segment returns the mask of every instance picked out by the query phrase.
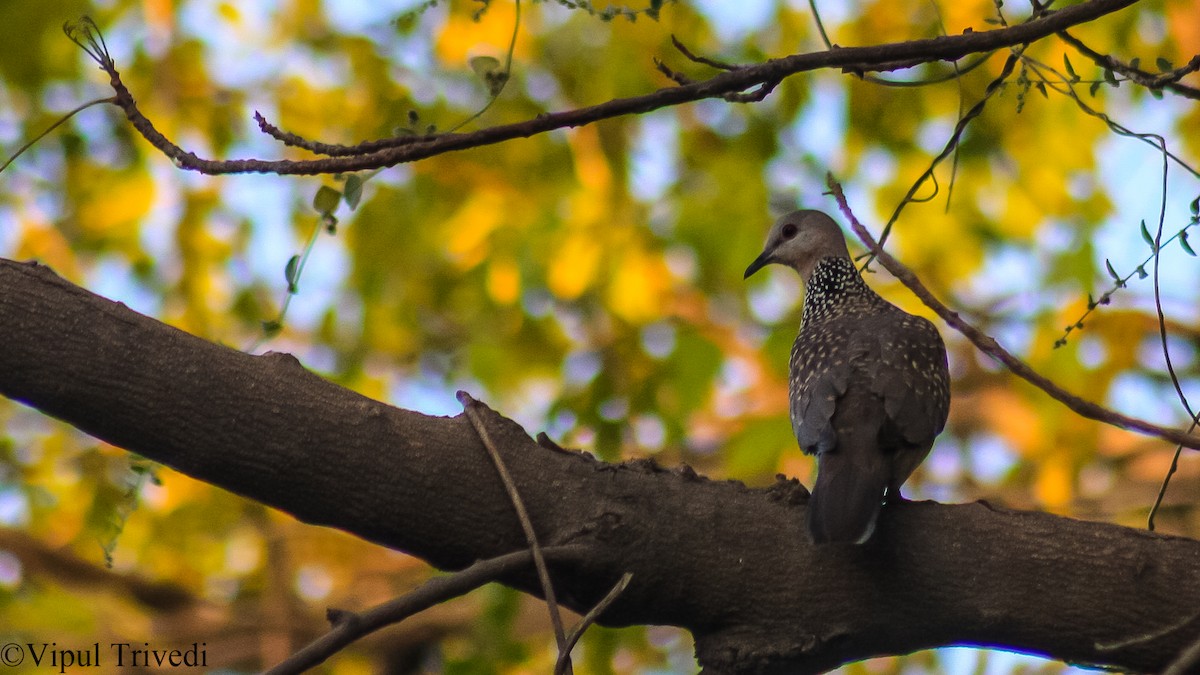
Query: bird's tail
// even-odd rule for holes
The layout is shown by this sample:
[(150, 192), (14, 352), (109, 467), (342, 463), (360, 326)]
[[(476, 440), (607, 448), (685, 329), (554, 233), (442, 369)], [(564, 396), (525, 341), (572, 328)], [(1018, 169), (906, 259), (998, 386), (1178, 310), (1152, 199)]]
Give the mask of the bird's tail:
[(869, 447), (856, 448), (843, 446), (818, 454), (818, 472), (808, 507), (808, 524), (811, 537), (815, 543), (865, 543), (873, 533), (891, 473), (890, 459), (874, 444)]

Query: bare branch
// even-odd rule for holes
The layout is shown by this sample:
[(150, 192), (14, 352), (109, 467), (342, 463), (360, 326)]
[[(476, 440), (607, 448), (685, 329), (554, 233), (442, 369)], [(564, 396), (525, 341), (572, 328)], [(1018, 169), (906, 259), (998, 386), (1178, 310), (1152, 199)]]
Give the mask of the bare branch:
[(554, 669), (554, 675), (563, 675), (570, 664), (570, 653), (588, 627), (593, 624), (596, 620), (622, 593), (632, 579), (632, 574), (627, 571), (603, 599), (587, 613), (573, 630), (567, 639), (566, 647), (560, 653)]
[(572, 673), (564, 627), (553, 587), (537, 536), (523, 501), (499, 451), (489, 435), (486, 425), (479, 412), (483, 405), (464, 391), (458, 391), (457, 397), (474, 429), (488, 452), (505, 487), (520, 522), (533, 557), (560, 653), (560, 660), (565, 650), (567, 664), (565, 672)]
[[(960, 78), (965, 74), (981, 65), (990, 58), (991, 52), (980, 55), (967, 65), (960, 67), (956, 66), (953, 71), (943, 75), (919, 80), (893, 80), (876, 76), (858, 74), (865, 80), (882, 86), (895, 87), (919, 87)], [(828, 49), (833, 49), (835, 45), (831, 42), (816, 4), (816, 0), (809, 0), (810, 10), (815, 22), (822, 41)]]
[(1162, 675), (1184, 675), (1194, 671), (1193, 666), (1200, 661), (1200, 637), (1178, 656), (1177, 660), (1170, 664), (1168, 668), (1164, 670)]
[(0, 174), (14, 161), (37, 142), (59, 126), (67, 121), (76, 114), (92, 106), (104, 103), (116, 103), (116, 97), (109, 97), (90, 101), (79, 106), (66, 113), (47, 128), (24, 144), (0, 165)]
[(874, 254), (881, 265), (906, 286), (949, 325), (964, 335), (981, 351), (1005, 365), (1011, 372), (1034, 385), (1081, 416), (1170, 441), (1194, 449), (1200, 449), (1200, 437), (1174, 429), (1162, 427), (1140, 419), (1127, 416), (1071, 394), (1004, 349), (995, 339), (968, 323), (938, 300), (909, 269), (882, 249), (866, 228), (856, 219), (847, 202), (839, 183), (829, 173), (826, 183), (854, 232), (867, 248)]
[[(447, 133), (415, 140), (410, 136), (372, 141), (338, 151), (344, 155), (315, 160), (214, 160), (201, 158), (169, 141), (138, 109), (136, 101), (122, 82), (111, 59), (99, 58), (98, 62), (108, 74), (119, 106), (139, 133), (182, 168), (212, 174), (255, 172), (306, 175), (357, 171), (392, 166), (450, 152), (503, 142), (625, 115), (644, 113), (670, 106), (712, 98), (743, 97), (752, 101), (759, 90), (794, 74), (830, 67), (854, 73), (889, 71), (937, 61), (953, 61), (971, 54), (984, 53), (1035, 41), (1128, 7), (1137, 0), (1090, 0), (1021, 24), (998, 29), (864, 47), (837, 47), (822, 51), (788, 56), (718, 74), (709, 79), (564, 112), (544, 113), (524, 122), (486, 128), (470, 133)], [(325, 146), (328, 151), (340, 146)]]
[[(475, 589), (527, 568), (533, 560), (532, 551), (519, 551), (478, 562), (463, 570), (447, 576), (433, 578), (411, 592), (361, 613), (332, 610), (328, 612), (333, 627), (330, 631), (266, 672), (266, 675), (281, 675), (303, 672), (316, 666), (351, 643), (386, 626), (398, 623), (411, 616), (450, 599), (461, 596)], [(544, 549), (542, 554), (556, 561), (576, 561), (584, 558), (587, 549), (582, 546), (557, 546)]]
[(671, 39), (672, 43), (678, 51), (691, 61), (709, 66), (715, 69), (727, 71), (734, 71), (745, 67), (740, 65), (723, 62), (696, 55), (672, 34)]
[(1155, 74), (1136, 68), (1111, 56), (1102, 54), (1092, 49), (1064, 29), (1057, 34), (1062, 39), (1102, 68), (1110, 69), (1145, 87), (1152, 89), (1163, 88), (1185, 97), (1200, 100), (1200, 89), (1178, 83), (1181, 78), (1200, 69), (1200, 55), (1193, 56), (1186, 65), (1165, 73)]
[(669, 79), (682, 86), (686, 86), (694, 84), (695, 80), (682, 73), (676, 71), (667, 66), (664, 62), (657, 58), (653, 58), (653, 62), (657, 70), (663, 74)]
[(913, 201), (916, 193), (927, 180), (933, 178), (933, 172), (940, 162), (951, 155), (957, 147), (968, 124), (981, 114), (989, 99), (1000, 89), (1011, 73), (1023, 50), (1017, 49), (1012, 52), (1006, 60), (999, 75), (988, 84), (983, 95), (977, 103), (959, 119), (951, 136), (939, 154), (931, 161), (929, 166), (914, 182), (905, 196), (896, 207), (881, 233), (879, 240), (880, 248), (884, 245), (892, 227), (907, 204)]

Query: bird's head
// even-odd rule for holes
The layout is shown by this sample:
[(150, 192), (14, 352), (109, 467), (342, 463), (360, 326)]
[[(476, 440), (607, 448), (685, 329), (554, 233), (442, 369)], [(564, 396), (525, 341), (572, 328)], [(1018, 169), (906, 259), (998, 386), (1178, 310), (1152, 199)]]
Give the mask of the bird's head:
[(769, 231), (763, 251), (746, 269), (744, 278), (747, 278), (760, 269), (771, 263), (781, 264), (796, 270), (806, 285), (817, 262), (826, 257), (849, 257), (844, 235), (838, 225), (827, 215), (817, 210), (798, 210), (779, 218)]

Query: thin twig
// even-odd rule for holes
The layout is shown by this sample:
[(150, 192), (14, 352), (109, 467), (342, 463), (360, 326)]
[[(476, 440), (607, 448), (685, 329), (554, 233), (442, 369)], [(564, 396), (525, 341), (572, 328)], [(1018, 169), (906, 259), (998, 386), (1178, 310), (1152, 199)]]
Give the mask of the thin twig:
[(1160, 211), (1154, 244), (1153, 286), (1155, 306), (1157, 315), (1161, 347), (1169, 375), (1180, 401), (1188, 415), (1195, 421), (1198, 417), (1193, 410), (1183, 389), (1173, 364), (1169, 347), (1165, 314), (1162, 305), (1160, 281), (1160, 266), (1162, 239), (1164, 226), (1168, 186), (1167, 182), (1169, 165), (1165, 141), (1162, 137), (1157, 136), (1163, 154)]
[[(1182, 387), (1174, 367), (1170, 352), (1165, 315), (1162, 305), (1160, 282), (1160, 264), (1167, 195), (1169, 163), (1165, 139), (1158, 135), (1158, 139), (1162, 153), (1162, 177), (1159, 220), (1154, 241), (1153, 289), (1161, 346), (1170, 379), (1185, 410), (1192, 420), (1189, 432), (1195, 428), (1200, 418), (1193, 410)], [(1182, 445), (1177, 445), (1173, 458), (1147, 518), (1147, 529), (1151, 531), (1155, 529), (1154, 521), (1172, 477), (1177, 469), (1179, 457), (1182, 451)]]
[[(1111, 118), (1108, 114), (1094, 109), (1082, 100), (1075, 91), (1071, 81), (1064, 75), (1055, 69), (1025, 55), (1022, 60), (1041, 77), (1043, 82), (1056, 91), (1070, 97), (1085, 114), (1101, 120), (1116, 134), (1138, 140), (1160, 150), (1160, 146), (1155, 139), (1162, 139), (1156, 134), (1134, 131)], [(1200, 170), (1193, 167), (1185, 160), (1168, 150), (1164, 150), (1165, 154), (1180, 167), (1184, 169), (1197, 178), (1200, 178)], [(1045, 77), (1041, 70), (1052, 72), (1059, 78), (1058, 82)], [(1062, 85), (1066, 86), (1060, 89)]]
[[(327, 612), (333, 626), (330, 631), (266, 672), (269, 675), (279, 675), (303, 672), (316, 666), (351, 643), (382, 628), (399, 622), (430, 607), (467, 593), (486, 584), (525, 569), (534, 559), (532, 551), (523, 550), (476, 562), (465, 569), (449, 575), (433, 578), (407, 594), (360, 613), (332, 610)], [(557, 561), (583, 560), (586, 555), (586, 548), (578, 545), (551, 546), (542, 551), (543, 555)]]
[(1200, 612), (1196, 612), (1182, 618), (1169, 625), (1160, 628), (1149, 633), (1135, 635), (1121, 640), (1109, 643), (1095, 642), (1095, 648), (1101, 652), (1111, 652), (1124, 649), (1136, 645), (1144, 644), (1161, 639), (1181, 630), (1186, 626), (1200, 617)]
[(711, 67), (715, 69), (726, 71), (740, 70), (743, 66), (720, 61), (696, 55), (672, 33), (671, 38), (673, 46), (688, 59), (694, 62)]
[[(957, 61), (953, 61), (954, 71), (945, 74), (919, 80), (896, 80), (859, 73), (858, 75), (865, 81), (883, 86), (903, 88), (908, 87), (921, 87), (959, 79), (965, 74), (973, 70), (987, 61), (991, 56), (992, 52), (983, 53), (965, 66), (959, 67)], [(815, 22), (822, 41), (827, 49), (833, 49), (835, 45), (831, 42), (816, 4), (815, 0), (809, 0), (810, 10)]]
[[(989, 84), (980, 100), (964, 115), (957, 122), (954, 130), (941, 151), (931, 161), (928, 167), (913, 183), (906, 194), (897, 205), (882, 231), (880, 237), (880, 247), (885, 244), (893, 226), (907, 204), (916, 201), (930, 201), (937, 195), (939, 188), (934, 171), (943, 160), (955, 152), (968, 124), (981, 114), (988, 100), (1008, 78), (1019, 56), (1020, 50), (1015, 50), (1006, 60), (999, 76)], [(927, 197), (918, 200), (915, 195), (927, 180), (934, 180), (934, 191)], [(870, 263), (869, 259), (864, 267)]]
[(1194, 449), (1200, 449), (1200, 437), (1175, 429), (1165, 428), (1140, 419), (1127, 416), (1071, 394), (1004, 349), (994, 338), (967, 322), (937, 299), (908, 268), (882, 249), (866, 228), (856, 219), (847, 202), (841, 186), (831, 174), (827, 174), (827, 184), (841, 211), (847, 217), (854, 232), (881, 265), (913, 292), (922, 302), (936, 313), (950, 326), (961, 333), (981, 351), (1005, 365), (1011, 372), (1032, 384), (1083, 417), (1164, 439)]
[[(564, 627), (549, 574), (536, 533), (520, 495), (499, 451), (491, 439), (478, 409), (483, 405), (464, 391), (459, 391), (456, 395), (463, 408), (466, 415), (487, 451), (493, 462), (513, 505), (533, 556), (538, 576), (546, 601), (558, 648), (561, 656), (566, 645), (566, 639)], [(566, 672), (571, 673), (569, 664)]]
[(651, 58), (657, 70), (677, 84), (681, 86), (689, 86), (695, 83), (695, 80), (680, 72), (673, 70), (658, 58)]
[(1112, 57), (1095, 51), (1063, 29), (1057, 33), (1059, 37), (1102, 68), (1110, 69), (1127, 77), (1139, 84), (1151, 89), (1164, 88), (1182, 96), (1200, 101), (1200, 89), (1179, 83), (1178, 80), (1190, 73), (1200, 69), (1200, 55), (1194, 57), (1185, 65), (1165, 73), (1155, 74), (1135, 68)]
[[(893, 226), (900, 216), (902, 211), (907, 204), (916, 200), (915, 195), (927, 180), (934, 179), (934, 171), (941, 162), (955, 151), (968, 124), (981, 114), (990, 98), (996, 93), (1009, 77), (1024, 48), (1013, 49), (1013, 51), (1006, 60), (999, 75), (989, 83), (979, 101), (959, 119), (952, 134), (939, 154), (932, 159), (928, 167), (913, 183), (904, 197), (897, 205), (881, 232), (879, 242), (881, 247), (885, 244)], [(932, 199), (937, 193), (936, 181), (934, 193), (926, 199)]]
[[(1153, 244), (1153, 251), (1135, 270), (1124, 277), (1119, 277), (1110, 267), (1109, 271), (1115, 282), (1115, 286), (1101, 295), (1099, 299), (1089, 298), (1087, 310), (1073, 323), (1065, 328), (1064, 335), (1054, 342), (1056, 348), (1065, 344), (1071, 332), (1083, 326), (1083, 322), (1097, 307), (1108, 303), (1112, 295), (1121, 288), (1137, 273), (1141, 279), (1147, 276), (1144, 267), (1153, 260), (1157, 271), (1158, 256), (1163, 247), (1179, 237), (1196, 222), (1187, 224), (1164, 242), (1161, 233), (1165, 217), (1165, 207), (1167, 160), (1171, 160), (1194, 176), (1200, 178), (1200, 173), (1183, 159), (1168, 150), (1164, 137), (1158, 134), (1137, 132), (1112, 119), (1108, 114), (1096, 110), (1083, 101), (1075, 91), (1074, 84), (1078, 83), (1078, 78), (1069, 76), (1048, 65), (1028, 56), (1022, 56), (1023, 63), (1039, 77), (1040, 81), (1056, 92), (1069, 97), (1086, 114), (1102, 121), (1115, 134), (1147, 143), (1162, 154), (1164, 162), (1162, 188), (1163, 200), (1160, 204), (1159, 233)], [(1189, 416), (1196, 418), (1185, 401)], [(1183, 394), (1177, 385), (1177, 393)], [(1158, 290), (1156, 285), (1155, 292), (1157, 298)], [(1047, 73), (1054, 75), (1048, 78)], [(1161, 320), (1161, 306), (1159, 312)]]
[(1197, 639), (1188, 647), (1163, 671), (1162, 675), (1183, 675), (1194, 672), (1193, 666), (1200, 662), (1200, 639)]
[(633, 576), (632, 572), (626, 572), (617, 583), (582, 619), (567, 638), (566, 649), (560, 652), (554, 671), (554, 675), (563, 675), (569, 663), (569, 654), (588, 627), (619, 597), (629, 584)]
[(92, 106), (104, 103), (116, 103), (116, 96), (104, 98), (96, 99), (83, 104), (66, 113), (46, 129), (23, 145), (8, 159), (0, 166), (0, 174), (14, 161), (37, 142), (78, 113)]
[[(1138, 265), (1134, 269), (1123, 277), (1116, 274), (1115, 269), (1112, 273), (1113, 285), (1097, 298), (1092, 298), (1090, 294), (1087, 309), (1070, 325), (1064, 329), (1064, 334), (1054, 342), (1055, 349), (1067, 344), (1070, 333), (1077, 329), (1082, 327), (1083, 323), (1101, 306), (1110, 304), (1112, 296), (1119, 290), (1126, 287), (1135, 275), (1144, 279), (1144, 266), (1152, 261), (1155, 255), (1153, 252)], [(1200, 223), (1193, 220), (1162, 242), (1160, 249), (1164, 248), (1182, 237), (1186, 237), (1187, 230)]]
[[(1156, 531), (1155, 518), (1164, 500), (1166, 492), (1172, 478), (1177, 471), (1180, 457), (1184, 446), (1178, 443), (1172, 457), (1172, 461), (1156, 495), (1155, 501), (1150, 510), (1147, 519), (1147, 529), (1150, 531)], [(1188, 429), (1188, 433), (1192, 433), (1198, 426), (1198, 420), (1194, 419)]]
[(514, 0), (515, 12), (514, 23), (502, 75), (502, 79), (495, 91), (489, 91), (490, 97), (486, 104), (472, 115), (446, 130), (446, 133), (452, 133), (481, 117), (497, 100), (511, 78), (512, 61), (521, 21), (521, 0)]

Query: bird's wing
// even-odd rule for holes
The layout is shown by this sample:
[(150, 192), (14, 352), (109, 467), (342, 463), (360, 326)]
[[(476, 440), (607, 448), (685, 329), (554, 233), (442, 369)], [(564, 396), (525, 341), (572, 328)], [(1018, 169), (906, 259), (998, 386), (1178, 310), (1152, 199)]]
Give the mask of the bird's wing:
[(869, 331), (871, 338), (878, 341), (880, 357), (869, 366), (871, 390), (883, 400), (887, 417), (904, 441), (914, 446), (928, 448), (945, 426), (949, 405), (947, 358), (945, 346), (936, 328), (926, 319), (897, 310), (888, 318), (879, 322), (878, 330)]
[(878, 344), (872, 340), (866, 339), (847, 322), (831, 321), (813, 329), (802, 329), (793, 346), (790, 362), (789, 392), (791, 401), (790, 414), (794, 433), (802, 450), (810, 454), (819, 454), (833, 449), (836, 445), (836, 435), (831, 422), (839, 400), (855, 378), (857, 365), (868, 361), (878, 353)]
[(806, 453), (819, 453), (835, 448), (836, 440), (832, 420), (838, 401), (850, 387), (866, 386), (883, 401), (888, 420), (906, 443), (918, 447), (928, 447), (944, 427), (949, 407), (947, 360), (945, 346), (935, 327), (928, 320), (896, 310), (864, 322), (832, 321), (812, 330), (802, 330), (793, 346), (790, 363), (791, 420), (798, 443)]

